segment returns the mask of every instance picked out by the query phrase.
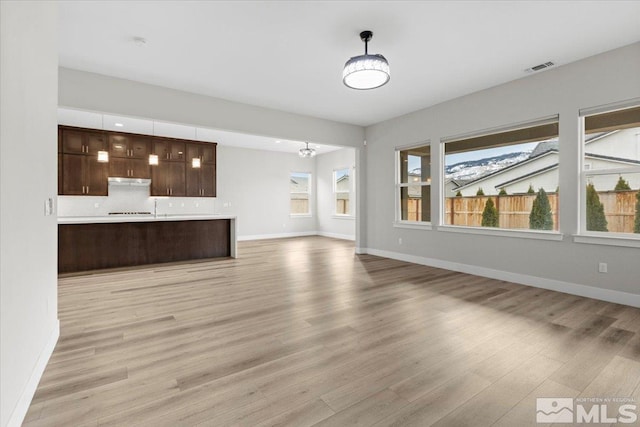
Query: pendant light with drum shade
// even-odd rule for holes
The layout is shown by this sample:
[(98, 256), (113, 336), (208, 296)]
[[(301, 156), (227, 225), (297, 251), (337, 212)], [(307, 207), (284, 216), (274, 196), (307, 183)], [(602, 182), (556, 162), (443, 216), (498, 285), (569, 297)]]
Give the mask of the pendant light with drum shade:
[(379, 54), (368, 54), (368, 43), (374, 34), (370, 31), (363, 31), (359, 34), (361, 39), (365, 44), (365, 54), (350, 58), (345, 64), (343, 72), (343, 83), (348, 87), (359, 90), (366, 90), (378, 88), (386, 84), (390, 78), (390, 71), (388, 62), (384, 56)]

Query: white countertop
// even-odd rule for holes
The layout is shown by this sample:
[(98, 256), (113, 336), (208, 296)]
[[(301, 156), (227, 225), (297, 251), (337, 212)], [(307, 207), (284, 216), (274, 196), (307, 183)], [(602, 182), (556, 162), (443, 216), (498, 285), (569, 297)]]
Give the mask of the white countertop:
[(58, 217), (58, 224), (79, 224), (102, 223), (145, 222), (168, 221), (206, 220), (229, 219), (235, 220), (237, 216), (218, 214), (203, 214), (181, 215), (164, 215), (157, 215), (159, 216), (149, 215), (116, 215), (106, 216)]

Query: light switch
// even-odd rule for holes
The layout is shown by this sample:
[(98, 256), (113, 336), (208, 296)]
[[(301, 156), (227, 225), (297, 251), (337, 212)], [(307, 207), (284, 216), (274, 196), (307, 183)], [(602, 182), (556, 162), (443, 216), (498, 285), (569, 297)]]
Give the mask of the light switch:
[(45, 211), (44, 209), (45, 216), (51, 216), (53, 213), (53, 199), (51, 198), (49, 198), (45, 200)]

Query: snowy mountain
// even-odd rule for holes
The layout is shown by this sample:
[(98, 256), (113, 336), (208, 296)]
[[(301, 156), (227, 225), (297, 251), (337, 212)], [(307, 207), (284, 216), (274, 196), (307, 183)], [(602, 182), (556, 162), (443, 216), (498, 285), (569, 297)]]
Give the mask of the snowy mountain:
[[(530, 152), (514, 152), (486, 158), (461, 162), (451, 165), (446, 166), (445, 175), (447, 179), (453, 179), (457, 181), (471, 181), (504, 168), (528, 159), (532, 153)], [(420, 176), (421, 168), (415, 168), (408, 173), (411, 175)]]
[(529, 158), (531, 152), (515, 152), (492, 157), (475, 160), (466, 161), (446, 166), (445, 175), (447, 179), (451, 179), (467, 181), (474, 180), (486, 175), (523, 161)]

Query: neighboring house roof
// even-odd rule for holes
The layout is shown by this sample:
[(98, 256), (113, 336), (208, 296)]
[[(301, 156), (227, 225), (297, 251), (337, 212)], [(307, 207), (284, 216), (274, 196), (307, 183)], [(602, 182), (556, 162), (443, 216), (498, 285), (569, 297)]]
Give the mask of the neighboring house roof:
[[(541, 168), (521, 176), (508, 181), (506, 181), (495, 186), (494, 188), (498, 189), (504, 186), (510, 185), (514, 183), (519, 182), (526, 179), (554, 169), (558, 168), (558, 163), (556, 163), (543, 168)], [(590, 153), (585, 153), (585, 157), (590, 158), (600, 159), (623, 163), (640, 164), (640, 161), (621, 158)]]
[(533, 171), (529, 173), (505, 182), (498, 184), (494, 188), (498, 189), (505, 186), (510, 185), (514, 183), (522, 181), (526, 179), (543, 173), (557, 168), (559, 163), (555, 163), (555, 164)]
[(640, 164), (640, 160), (636, 160), (616, 157), (612, 156), (603, 155), (592, 153), (585, 153), (585, 157), (589, 157), (599, 159), (607, 160), (624, 163), (628, 163), (636, 165)]
[(556, 153), (559, 151), (556, 149), (550, 149), (535, 156), (536, 157), (532, 156), (520, 162), (511, 165), (478, 178), (477, 179), (465, 182), (465, 184), (455, 188), (456, 189), (463, 189), (472, 185), (503, 173), (532, 162), (548, 155), (552, 153)]
[(349, 175), (347, 174), (348, 175), (344, 175), (339, 178), (338, 179), (336, 182), (339, 183), (345, 180), (348, 180), (349, 179)]

